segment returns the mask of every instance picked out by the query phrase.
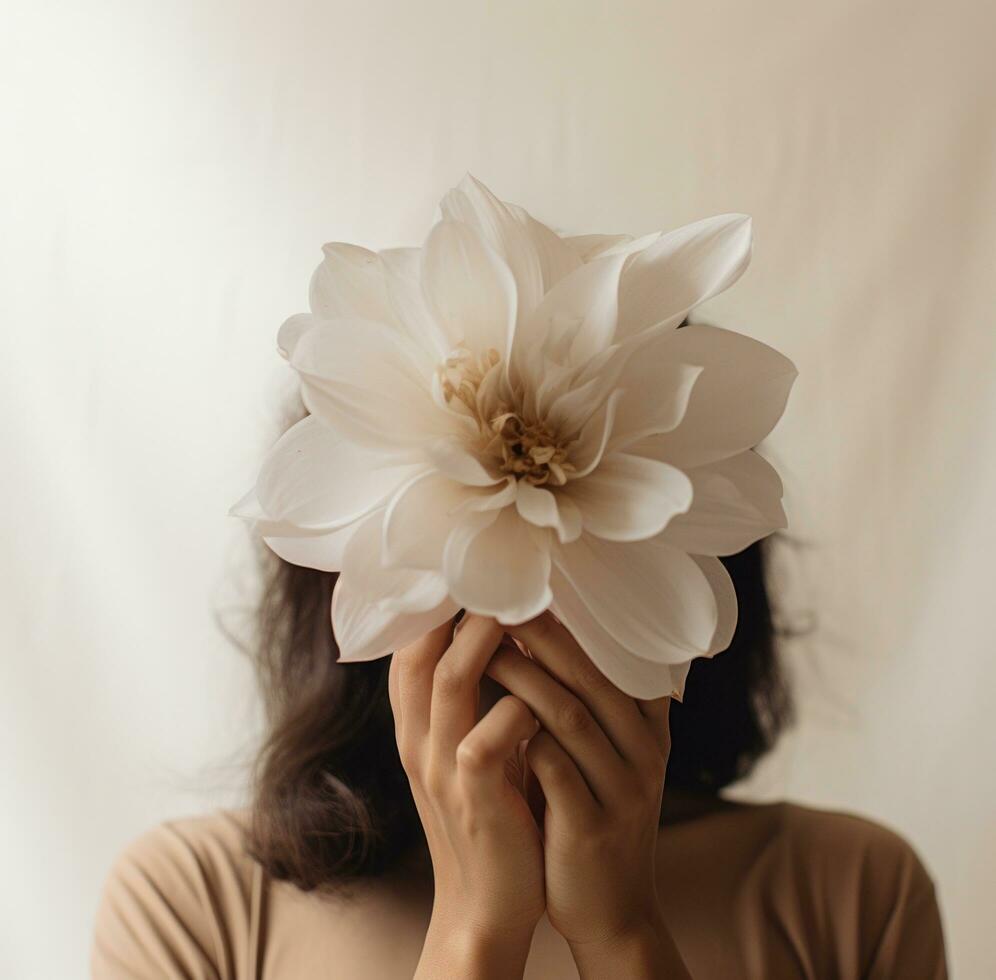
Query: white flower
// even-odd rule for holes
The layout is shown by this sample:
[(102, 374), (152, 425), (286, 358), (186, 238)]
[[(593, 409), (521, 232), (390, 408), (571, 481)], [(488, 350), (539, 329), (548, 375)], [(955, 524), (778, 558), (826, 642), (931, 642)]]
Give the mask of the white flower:
[(797, 370), (781, 353), (739, 334), (707, 325), (678, 326), (692, 308), (736, 282), (751, 258), (751, 223), (747, 215), (722, 214), (664, 234), (563, 238), (468, 175), (441, 203), (441, 216), (421, 247), (371, 251), (352, 245), (331, 243), (311, 282), (310, 313), (293, 317), (280, 328), (277, 347), (299, 375), (309, 416), (288, 430), (269, 452), (254, 489), (231, 510), (254, 525), (272, 550), (293, 564), (341, 572), (332, 597), (332, 623), (343, 660), (366, 660), (389, 654), (464, 608), (514, 625), (550, 608), (609, 679), (633, 697), (680, 696), (690, 660), (726, 649), (738, 616), (734, 588), (719, 559), (786, 525), (779, 476), (753, 448), (779, 420)]

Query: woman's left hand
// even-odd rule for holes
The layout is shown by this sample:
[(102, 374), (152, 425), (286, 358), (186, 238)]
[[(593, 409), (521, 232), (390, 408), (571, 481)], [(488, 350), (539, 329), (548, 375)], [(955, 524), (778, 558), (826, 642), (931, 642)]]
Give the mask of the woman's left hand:
[(569, 943), (581, 976), (688, 977), (662, 916), (658, 899), (656, 849), (665, 773), (669, 751), (668, 697), (644, 702), (625, 695), (600, 672), (561, 623), (547, 612), (532, 621), (503, 629), (527, 649), (533, 660), (507, 647), (497, 651), (486, 672), (530, 708), (542, 726), (527, 747), (527, 760), (546, 798), (543, 822), (547, 916)]

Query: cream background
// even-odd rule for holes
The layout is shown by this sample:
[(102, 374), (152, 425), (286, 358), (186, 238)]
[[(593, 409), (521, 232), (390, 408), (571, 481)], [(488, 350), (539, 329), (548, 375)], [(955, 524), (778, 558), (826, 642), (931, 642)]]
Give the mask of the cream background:
[(802, 375), (771, 446), (787, 478), (792, 529), (807, 546), (786, 556), (787, 608), (817, 611), (819, 630), (788, 653), (801, 688), (801, 724), (748, 790), (855, 810), (898, 827), (917, 847), (937, 879), (956, 977), (996, 977), (992, 919), (996, 873), (996, 773), (992, 722), (993, 500), (996, 495), (996, 284), (996, 72), (991, 5), (980, 2), (720, 0), (698, 3), (435, 0), (396, 2), (149, 0), (5, 1), (0, 51), (5, 148), (0, 157), (0, 274), (3, 332), (0, 390), (3, 525), (0, 696), (5, 764), (0, 771), (0, 866), (16, 886), (0, 891), (0, 975), (22, 979), (83, 977), (96, 891), (115, 851), (151, 822), (235, 800), (255, 716), (248, 670), (213, 626), (211, 604), (231, 604), (231, 576), (244, 560), (243, 528), (224, 513), (252, 480), (291, 381), (273, 346), (278, 323), (305, 305), (307, 280), (326, 239), (382, 245), (418, 242), (440, 194), (467, 170), (561, 229), (644, 232), (735, 209), (755, 216), (755, 259), (743, 281), (699, 314), (772, 343), (796, 359)]

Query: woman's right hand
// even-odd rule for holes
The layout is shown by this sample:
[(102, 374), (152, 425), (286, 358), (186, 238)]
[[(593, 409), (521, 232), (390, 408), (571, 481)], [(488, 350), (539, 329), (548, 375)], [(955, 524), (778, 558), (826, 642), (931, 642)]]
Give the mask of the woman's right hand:
[(450, 621), (392, 656), (389, 687), (401, 760), (409, 778), (433, 864), (435, 887), (432, 915), (416, 979), (456, 976), (471, 978), (521, 978), (535, 925), (545, 910), (542, 840), (523, 792), (523, 744), (539, 729), (537, 720), (522, 701), (512, 696), (503, 697), (478, 721), (480, 681), (504, 634), (493, 619), (466, 615), (455, 635)]

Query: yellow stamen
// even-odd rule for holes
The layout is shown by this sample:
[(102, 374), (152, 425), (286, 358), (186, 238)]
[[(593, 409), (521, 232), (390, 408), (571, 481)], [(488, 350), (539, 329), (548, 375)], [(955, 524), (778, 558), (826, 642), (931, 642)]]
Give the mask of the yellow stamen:
[(489, 373), (497, 369), (501, 359), (497, 350), (491, 349), (477, 357), (463, 347), (454, 351), (438, 368), (441, 391), (447, 404), (473, 418), (482, 434), (488, 437), (487, 451), (496, 455), (500, 471), (539, 486), (546, 484), (557, 486), (564, 485), (575, 469), (567, 460), (567, 450), (553, 432), (540, 421), (528, 421), (497, 398), (494, 380), (487, 386), (488, 392), (482, 396), (482, 385)]

